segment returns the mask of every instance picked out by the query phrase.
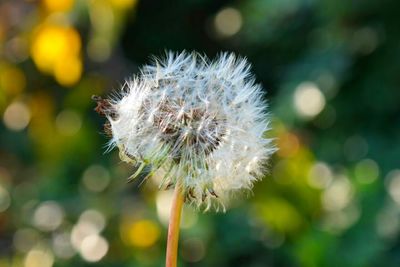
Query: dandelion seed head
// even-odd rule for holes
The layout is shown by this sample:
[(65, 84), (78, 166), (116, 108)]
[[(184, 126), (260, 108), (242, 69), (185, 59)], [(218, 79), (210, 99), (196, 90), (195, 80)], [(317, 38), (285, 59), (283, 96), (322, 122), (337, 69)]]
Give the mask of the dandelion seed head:
[(119, 95), (108, 100), (99, 100), (97, 110), (109, 119), (105, 127), (111, 137), (110, 146), (119, 148), (121, 160), (137, 165), (133, 178), (140, 174), (146, 164), (152, 166), (149, 175), (162, 175), (161, 188), (180, 186), (184, 189), (186, 202), (209, 209), (212, 207), (221, 208), (223, 204), (235, 191), (252, 188), (253, 183), (260, 178), (265, 170), (264, 164), (275, 149), (271, 143), (271, 139), (264, 138), (264, 134), (269, 128), (269, 121), (261, 86), (256, 83), (250, 72), (250, 66), (246, 60), (229, 53), (222, 53), (213, 61), (197, 53), (175, 53), (169, 52), (164, 59), (154, 59), (154, 63), (143, 67), (140, 74), (125, 83)]

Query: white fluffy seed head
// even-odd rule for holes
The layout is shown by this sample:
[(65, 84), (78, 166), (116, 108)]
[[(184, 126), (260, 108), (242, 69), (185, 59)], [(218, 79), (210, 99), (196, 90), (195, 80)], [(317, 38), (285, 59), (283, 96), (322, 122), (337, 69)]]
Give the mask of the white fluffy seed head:
[(245, 189), (251, 189), (253, 182), (260, 178), (264, 171), (264, 164), (274, 150), (270, 140), (263, 137), (269, 123), (265, 103), (262, 99), (262, 87), (256, 84), (249, 70), (250, 66), (245, 59), (236, 57), (234, 54), (224, 53), (212, 61), (197, 53), (184, 53), (177, 54), (170, 52), (166, 57), (142, 68), (140, 75), (126, 82), (117, 98), (109, 100), (106, 115), (109, 121), (109, 130), (112, 137), (110, 144), (119, 148), (121, 159), (134, 164), (138, 169), (132, 177), (136, 177), (150, 166), (149, 175), (162, 175), (161, 189), (180, 185), (184, 190), (186, 202), (201, 206), (206, 209), (224, 207), (223, 203), (234, 192)]

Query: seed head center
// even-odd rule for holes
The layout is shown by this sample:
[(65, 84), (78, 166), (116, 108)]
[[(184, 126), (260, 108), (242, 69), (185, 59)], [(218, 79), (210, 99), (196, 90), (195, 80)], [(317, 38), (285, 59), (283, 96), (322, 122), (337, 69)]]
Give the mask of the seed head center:
[(193, 151), (198, 154), (204, 154), (206, 155), (212, 152), (220, 143), (225, 131), (225, 119), (218, 119), (217, 114), (212, 113), (209, 109), (201, 107), (184, 107), (182, 101), (166, 101), (160, 105), (158, 109), (154, 114), (153, 125), (159, 129), (161, 138), (164, 142), (171, 146), (175, 152), (179, 156), (184, 149)]

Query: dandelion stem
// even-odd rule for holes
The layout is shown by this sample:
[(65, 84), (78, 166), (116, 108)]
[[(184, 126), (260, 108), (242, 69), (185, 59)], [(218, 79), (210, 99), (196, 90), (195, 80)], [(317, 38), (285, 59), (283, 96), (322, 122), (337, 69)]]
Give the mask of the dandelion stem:
[(175, 185), (173, 200), (171, 208), (168, 232), (167, 248), (166, 255), (166, 267), (177, 267), (177, 261), (179, 234), (181, 215), (184, 198), (182, 191), (182, 187), (178, 185)]

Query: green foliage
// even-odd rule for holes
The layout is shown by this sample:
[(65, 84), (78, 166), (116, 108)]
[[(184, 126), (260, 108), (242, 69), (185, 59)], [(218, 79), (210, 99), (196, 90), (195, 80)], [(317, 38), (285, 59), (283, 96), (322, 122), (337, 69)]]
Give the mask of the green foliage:
[(139, 179), (128, 185), (125, 181), (136, 169), (121, 162), (115, 149), (106, 155), (107, 139), (102, 129), (103, 120), (93, 110), (95, 104), (90, 99), (91, 95), (106, 95), (117, 89), (148, 60), (151, 54), (160, 55), (166, 50), (196, 50), (212, 57), (220, 51), (230, 50), (249, 58), (258, 81), (265, 87), (272, 116), (273, 133), (279, 150), (268, 166), (269, 172), (250, 194), (234, 200), (226, 214), (199, 213), (189, 209), (184, 211), (180, 248), (180, 266), (256, 267), (267, 266), (335, 267), (400, 266), (399, 232), (400, 228), (400, 78), (400, 33), (398, 12), (400, 5), (399, 1), (312, 1), (308, 0), (188, 1), (103, 0), (89, 1), (50, 1), (1, 1), (0, 6), (0, 203), (0, 266), (89, 266), (92, 261), (98, 266), (163, 266), (166, 234), (166, 217), (170, 195), (168, 191), (159, 192), (155, 178)]

